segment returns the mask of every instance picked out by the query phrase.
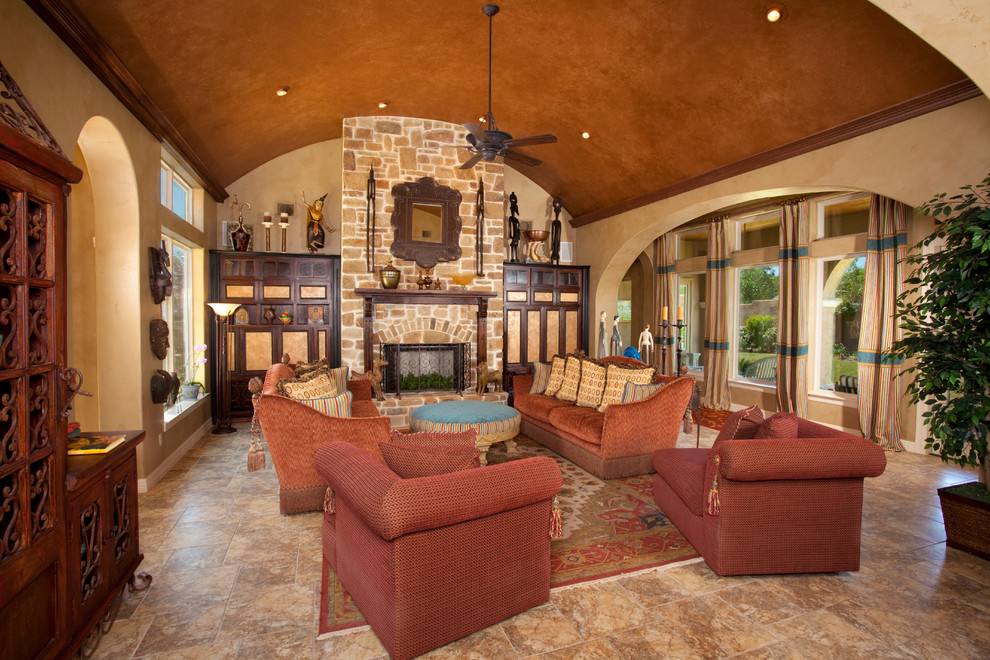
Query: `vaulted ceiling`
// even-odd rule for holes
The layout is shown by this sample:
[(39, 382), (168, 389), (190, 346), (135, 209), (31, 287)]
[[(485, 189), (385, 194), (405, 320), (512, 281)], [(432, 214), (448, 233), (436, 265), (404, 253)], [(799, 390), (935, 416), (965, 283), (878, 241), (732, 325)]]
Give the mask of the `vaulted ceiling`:
[[(503, 0), (494, 22), (494, 114), (500, 128), (517, 136), (553, 132), (559, 143), (519, 150), (545, 161), (538, 167), (517, 167), (553, 195), (561, 195), (570, 214), (591, 219), (731, 166), (817, 135), (954, 85), (978, 94), (962, 72), (923, 41), (866, 0), (786, 0), (785, 18), (772, 24), (764, 16), (769, 0)], [(75, 4), (194, 151), (204, 167), (223, 187), (277, 155), (341, 135), (343, 117), (383, 114), (431, 118), (457, 123), (474, 122), (487, 111), (487, 18), (481, 11), (483, 0), (314, 0), (229, 2), (194, 0), (74, 0)], [(274, 95), (281, 86), (291, 87), (285, 98)]]

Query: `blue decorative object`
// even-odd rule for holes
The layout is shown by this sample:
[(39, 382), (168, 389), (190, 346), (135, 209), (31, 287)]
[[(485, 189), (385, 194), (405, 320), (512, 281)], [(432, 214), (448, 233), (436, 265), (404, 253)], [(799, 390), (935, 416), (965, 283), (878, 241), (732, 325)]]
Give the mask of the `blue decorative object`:
[(633, 358), (642, 361), (641, 355), (639, 351), (633, 346), (629, 346), (624, 350), (623, 356)]

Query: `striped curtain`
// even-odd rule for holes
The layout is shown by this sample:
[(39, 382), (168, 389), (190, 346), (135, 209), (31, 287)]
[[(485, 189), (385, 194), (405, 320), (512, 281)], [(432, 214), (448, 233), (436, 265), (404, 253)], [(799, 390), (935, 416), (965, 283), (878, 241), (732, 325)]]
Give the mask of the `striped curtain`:
[(708, 222), (706, 336), (704, 344), (705, 355), (705, 395), (706, 407), (719, 410), (728, 410), (731, 403), (728, 382), (729, 352), (730, 345), (728, 331), (727, 271), (730, 262), (726, 237), (727, 215)]
[(673, 322), (676, 318), (677, 293), (676, 289), (675, 254), (676, 238), (672, 232), (668, 232), (659, 237), (657, 243), (657, 281), (658, 303), (656, 310), (657, 321), (653, 328), (654, 334), (660, 338), (656, 345), (656, 356), (654, 363), (659, 364), (663, 346), (666, 345), (667, 352), (665, 364), (660, 365), (664, 373), (669, 375), (674, 373), (674, 355), (675, 351), (673, 329), (664, 330), (662, 323), (662, 310), (667, 307), (669, 322)]
[(807, 417), (807, 384), (808, 332), (807, 323), (809, 275), (809, 249), (808, 204), (805, 199), (786, 201), (782, 205), (779, 258), (779, 294), (777, 332), (777, 410), (786, 413), (795, 412), (801, 417)]
[(860, 426), (864, 436), (887, 450), (903, 451), (898, 416), (898, 400), (895, 377), (901, 361), (887, 355), (895, 341), (900, 338), (901, 332), (895, 318), (895, 301), (901, 292), (902, 276), (901, 263), (905, 253), (906, 237), (904, 217), (907, 207), (891, 199), (872, 195), (864, 277), (865, 281), (858, 355), (858, 398)]

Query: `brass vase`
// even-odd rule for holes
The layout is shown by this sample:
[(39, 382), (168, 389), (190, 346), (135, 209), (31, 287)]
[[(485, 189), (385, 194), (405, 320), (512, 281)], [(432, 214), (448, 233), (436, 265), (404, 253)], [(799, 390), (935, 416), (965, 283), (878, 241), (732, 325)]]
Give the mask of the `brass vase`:
[(397, 289), (401, 276), (401, 271), (392, 265), (391, 259), (380, 271), (380, 280), (383, 288), (388, 289)]

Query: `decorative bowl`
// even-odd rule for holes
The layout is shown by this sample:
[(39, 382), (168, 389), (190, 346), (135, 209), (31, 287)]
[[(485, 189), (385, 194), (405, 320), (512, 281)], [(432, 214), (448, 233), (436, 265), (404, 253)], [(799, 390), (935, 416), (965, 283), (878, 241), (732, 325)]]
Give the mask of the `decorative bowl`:
[(450, 276), (451, 280), (457, 285), (466, 286), (470, 285), (476, 277), (476, 273), (472, 272), (462, 272), (458, 273), (452, 273)]
[(541, 242), (545, 240), (549, 236), (549, 232), (546, 230), (528, 230), (524, 232), (527, 240), (531, 242)]
[(390, 260), (387, 265), (380, 270), (380, 280), (383, 288), (388, 289), (396, 289), (399, 283), (401, 276), (401, 271), (397, 268), (393, 266), (391, 260)]

